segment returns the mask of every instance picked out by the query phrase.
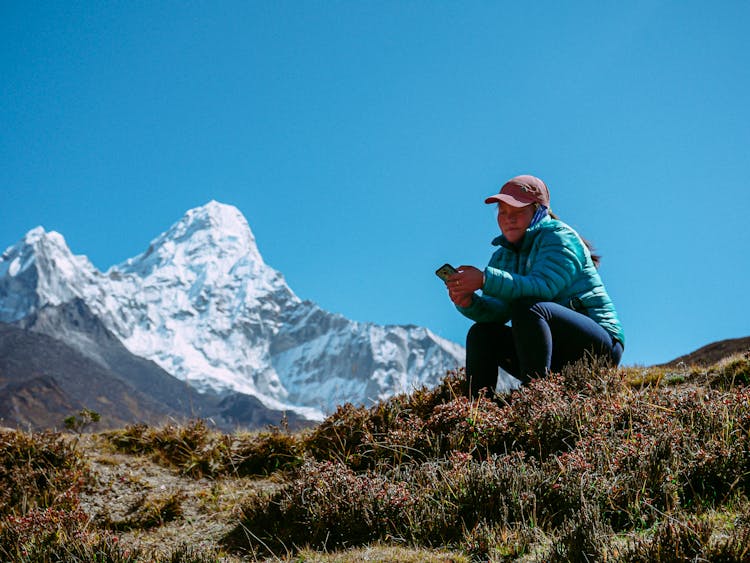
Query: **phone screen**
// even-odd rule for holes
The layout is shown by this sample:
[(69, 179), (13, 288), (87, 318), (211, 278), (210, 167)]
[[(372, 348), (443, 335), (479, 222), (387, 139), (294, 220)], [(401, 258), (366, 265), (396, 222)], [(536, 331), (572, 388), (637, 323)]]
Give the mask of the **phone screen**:
[(453, 274), (457, 273), (457, 270), (449, 264), (445, 264), (437, 269), (435, 273), (438, 277), (444, 281), (447, 281)]

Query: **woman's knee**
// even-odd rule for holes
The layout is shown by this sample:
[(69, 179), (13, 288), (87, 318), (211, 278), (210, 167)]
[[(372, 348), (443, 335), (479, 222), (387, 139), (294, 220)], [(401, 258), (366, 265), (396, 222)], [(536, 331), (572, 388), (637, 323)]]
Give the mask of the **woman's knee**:
[(498, 323), (490, 322), (480, 322), (471, 326), (467, 334), (466, 341), (466, 346), (467, 354), (473, 357), (477, 354), (483, 354), (505, 348), (507, 340), (512, 340), (510, 327)]
[(466, 333), (466, 347), (469, 348), (478, 345), (482, 346), (492, 341), (493, 335), (497, 330), (493, 325), (495, 323), (475, 323), (469, 328), (469, 332)]
[(498, 331), (495, 323), (483, 323), (479, 322), (471, 326), (467, 334), (467, 344), (470, 342), (484, 341), (488, 339), (492, 339), (493, 335)]
[(513, 301), (510, 306), (511, 320), (515, 326), (516, 325), (530, 319), (542, 319), (546, 318), (544, 303), (536, 299), (526, 298), (528, 299), (518, 299)]

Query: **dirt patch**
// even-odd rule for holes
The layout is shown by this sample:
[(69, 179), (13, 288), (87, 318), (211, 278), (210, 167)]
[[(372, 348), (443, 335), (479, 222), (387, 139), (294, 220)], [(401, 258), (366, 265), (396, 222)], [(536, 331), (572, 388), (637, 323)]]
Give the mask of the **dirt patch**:
[(156, 554), (168, 554), (181, 545), (188, 545), (194, 548), (218, 548), (220, 539), (237, 524), (242, 504), (250, 496), (262, 490), (272, 490), (280, 485), (269, 479), (227, 478), (213, 479), (197, 479), (182, 475), (175, 469), (164, 467), (143, 456), (124, 455), (113, 451), (102, 437), (92, 435), (83, 435), (79, 447), (89, 465), (93, 480), (80, 495), (82, 507), (97, 525), (114, 530), (122, 544)]

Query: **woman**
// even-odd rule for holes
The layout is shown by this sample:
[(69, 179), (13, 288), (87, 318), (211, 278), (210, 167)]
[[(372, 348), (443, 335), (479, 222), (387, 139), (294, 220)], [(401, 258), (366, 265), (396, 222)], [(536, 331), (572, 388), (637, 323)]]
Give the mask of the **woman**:
[(497, 221), (502, 234), (491, 242), (498, 247), (484, 271), (471, 266), (462, 266), (446, 282), (451, 299), (461, 313), (476, 323), (468, 331), (466, 366), (471, 395), (476, 397), (483, 389), (492, 394), (497, 384), (498, 365), (525, 384), (535, 377), (542, 377), (588, 355), (600, 356), (617, 366), (623, 353), (624, 334), (615, 310), (597, 271), (598, 257), (592, 255), (588, 244), (571, 228), (550, 212), (549, 190), (543, 181), (529, 174), (513, 178), (503, 185), (499, 193), (486, 199), (487, 204), (498, 203)]

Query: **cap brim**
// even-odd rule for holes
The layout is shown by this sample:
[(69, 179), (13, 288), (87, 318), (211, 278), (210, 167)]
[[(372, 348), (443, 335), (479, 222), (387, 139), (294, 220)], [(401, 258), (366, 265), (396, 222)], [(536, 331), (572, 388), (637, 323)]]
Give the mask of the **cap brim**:
[(503, 202), (514, 207), (524, 207), (532, 204), (535, 201), (523, 201), (507, 194), (497, 194), (490, 197), (485, 200), (485, 204), (490, 204)]

